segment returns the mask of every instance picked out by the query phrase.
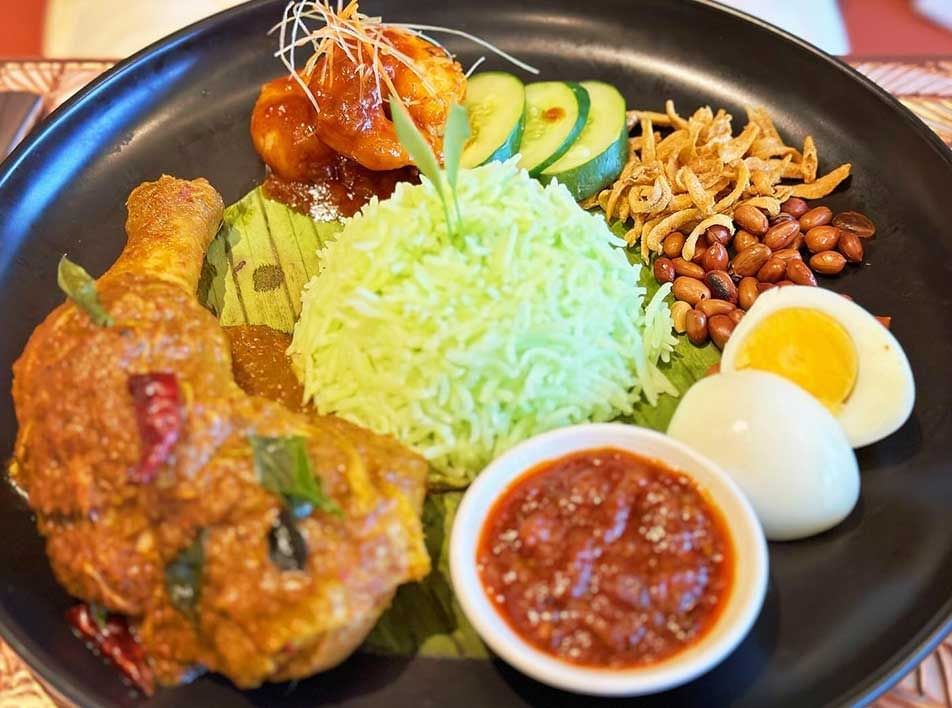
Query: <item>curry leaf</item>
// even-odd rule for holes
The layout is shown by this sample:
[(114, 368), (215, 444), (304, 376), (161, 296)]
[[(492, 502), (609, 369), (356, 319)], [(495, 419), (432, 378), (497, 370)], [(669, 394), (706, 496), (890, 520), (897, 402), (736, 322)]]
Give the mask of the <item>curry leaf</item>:
[(171, 604), (184, 614), (194, 619), (195, 610), (201, 595), (202, 577), (204, 558), (204, 531), (201, 531), (191, 545), (183, 549), (165, 568), (165, 583)]
[(268, 437), (251, 435), (249, 439), (253, 451), (256, 474), (260, 482), (266, 489), (282, 496), (285, 506), (298, 517), (308, 516), (313, 508), (338, 515), (342, 514), (340, 507), (324, 493), (320, 480), (314, 473), (307, 452), (305, 439), (299, 436), (287, 437)]
[(470, 135), (470, 128), (467, 110), (461, 105), (455, 103), (451, 106), (445, 128), (443, 145), (445, 172), (453, 198), (458, 223), (462, 220), (457, 192), (457, 185), (461, 156), (465, 145)]
[(449, 207), (439, 164), (428, 142), (419, 131), (399, 97), (391, 96), (390, 101), (391, 114), (398, 139), (422, 174), (433, 184), (442, 202), (448, 231), (452, 232)]
[(61, 290), (82, 309), (86, 312), (95, 324), (107, 327), (112, 325), (114, 320), (100, 303), (94, 280), (84, 268), (69, 260), (65, 254), (58, 263), (57, 281)]

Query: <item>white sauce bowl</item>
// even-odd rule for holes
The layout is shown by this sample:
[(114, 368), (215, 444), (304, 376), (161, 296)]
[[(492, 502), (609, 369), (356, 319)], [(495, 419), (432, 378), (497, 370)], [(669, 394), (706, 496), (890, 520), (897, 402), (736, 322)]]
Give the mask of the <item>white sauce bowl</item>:
[[(554, 430), (526, 440), (491, 463), (467, 490), (454, 521), (450, 545), (450, 568), (455, 592), (468, 619), (490, 648), (505, 661), (527, 675), (552, 686), (582, 694), (613, 696), (631, 696), (658, 692), (678, 686), (700, 676), (724, 659), (747, 634), (761, 609), (766, 589), (768, 566), (767, 548), (762, 530), (752, 508), (735, 482), (719, 467), (684, 444), (656, 431), (623, 424), (588, 424)], [(478, 573), (476, 561), (481, 532), (492, 507), (509, 486), (538, 464), (573, 453), (600, 448), (615, 448), (662, 462), (666, 466), (693, 479), (722, 515), (733, 546), (734, 575), (726, 602), (714, 624), (696, 642), (667, 659), (646, 666), (621, 669), (599, 669), (572, 664), (538, 650), (513, 631), (486, 594)]]

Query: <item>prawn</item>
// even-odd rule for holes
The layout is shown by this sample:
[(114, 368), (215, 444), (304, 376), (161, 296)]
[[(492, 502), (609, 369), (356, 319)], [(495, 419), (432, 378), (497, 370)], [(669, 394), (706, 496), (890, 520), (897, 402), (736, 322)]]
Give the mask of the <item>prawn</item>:
[[(316, 51), (301, 70), (287, 60), (292, 75), (265, 84), (253, 111), (251, 131), (257, 151), (276, 174), (287, 179), (306, 179), (310, 165), (327, 159), (331, 150), (346, 156), (374, 171), (392, 170), (411, 165), (411, 159), (399, 142), (389, 111), (389, 97), (397, 96), (438, 157), (441, 153), (444, 125), (451, 105), (463, 101), (466, 79), (462, 67), (443, 49), (411, 28), (382, 24), (378, 18), (369, 18), (358, 13), (356, 1), (336, 12), (324, 3), (312, 3), (312, 16), (319, 15), (325, 26), (300, 41), (292, 34), (289, 49), (311, 41)], [(298, 28), (301, 17), (293, 16), (291, 24)], [(282, 47), (285, 42), (282, 24)]]

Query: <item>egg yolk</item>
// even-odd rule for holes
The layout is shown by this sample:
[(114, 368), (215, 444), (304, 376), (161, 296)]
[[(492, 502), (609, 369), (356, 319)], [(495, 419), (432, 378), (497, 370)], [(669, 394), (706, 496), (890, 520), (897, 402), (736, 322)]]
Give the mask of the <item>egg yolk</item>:
[(735, 369), (750, 368), (774, 373), (794, 382), (810, 393), (832, 412), (837, 413), (854, 388), (857, 377), (858, 359), (856, 347), (846, 330), (832, 317), (816, 310), (801, 308), (790, 308), (777, 311), (766, 317), (742, 341), (734, 360)]

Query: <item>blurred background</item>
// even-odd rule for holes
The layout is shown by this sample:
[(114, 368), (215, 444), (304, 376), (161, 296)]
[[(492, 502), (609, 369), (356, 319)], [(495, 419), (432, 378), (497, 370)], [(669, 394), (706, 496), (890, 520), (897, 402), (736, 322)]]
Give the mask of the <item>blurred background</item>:
[[(0, 0), (0, 58), (49, 57), (112, 59), (124, 57), (182, 26), (227, 7), (238, 4), (240, 0)], [(782, 27), (833, 54), (861, 57), (896, 57), (914, 55), (952, 55), (952, 0), (725, 0), (730, 4)]]
[[(243, 0), (0, 0), (0, 159), (7, 155), (41, 119), (113, 64), (186, 25), (238, 4)], [(850, 64), (897, 97), (952, 146), (952, 0), (720, 0), (782, 28), (834, 55), (844, 56)], [(525, 0), (542, 4), (547, 0)]]

